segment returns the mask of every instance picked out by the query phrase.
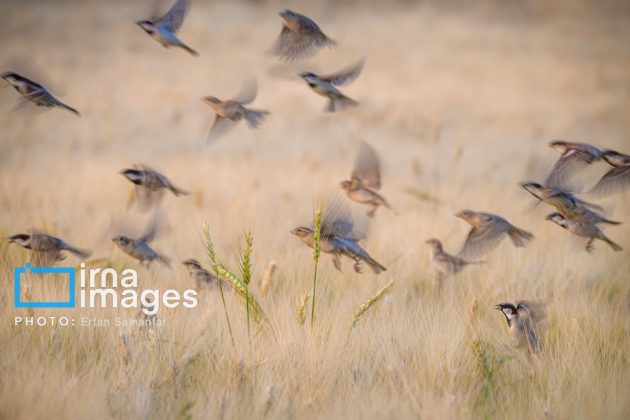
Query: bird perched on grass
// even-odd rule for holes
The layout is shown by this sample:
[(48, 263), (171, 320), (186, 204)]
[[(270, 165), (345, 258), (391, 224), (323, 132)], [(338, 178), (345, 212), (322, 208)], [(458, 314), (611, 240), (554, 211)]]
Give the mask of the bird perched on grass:
[(8, 238), (8, 242), (17, 244), (32, 251), (35, 257), (34, 262), (41, 266), (49, 266), (57, 262), (65, 259), (64, 251), (70, 252), (78, 258), (82, 260), (86, 259), (91, 255), (91, 251), (78, 248), (57, 237), (32, 229), (25, 233), (15, 234)]
[(630, 189), (630, 155), (626, 155), (612, 150), (606, 150), (603, 154), (603, 159), (614, 168), (608, 171), (588, 193), (598, 196), (606, 196), (624, 191)]
[(279, 13), (283, 21), (282, 29), (276, 42), (272, 48), (271, 52), (282, 59), (290, 61), (305, 58), (314, 54), (317, 48), (324, 48), (336, 46), (336, 42), (325, 35), (316, 23), (311, 19), (303, 15), (294, 12), (287, 9)]
[(234, 99), (223, 101), (213, 96), (204, 97), (202, 101), (213, 109), (216, 114), (216, 116), (208, 137), (208, 142), (218, 139), (237, 124), (240, 120), (245, 119), (250, 129), (257, 128), (269, 112), (265, 110), (256, 110), (247, 108), (244, 106), (254, 101), (257, 95), (257, 84), (254, 79), (244, 85), (239, 94)]
[(328, 105), (325, 109), (326, 112), (334, 112), (358, 105), (358, 102), (346, 96), (339, 91), (335, 86), (341, 86), (351, 82), (357, 78), (361, 72), (364, 64), (364, 59), (335, 73), (327, 75), (317, 75), (311, 72), (302, 72), (300, 75), (314, 92), (329, 99)]
[(435, 271), (437, 281), (441, 281), (446, 278), (459, 272), (465, 267), (469, 265), (482, 264), (485, 262), (477, 261), (468, 261), (458, 257), (451, 255), (444, 251), (442, 243), (437, 239), (430, 239), (425, 242), (432, 247), (430, 256), (431, 258), (431, 262)]
[[(378, 274), (387, 269), (371, 257), (357, 242), (363, 237), (357, 232), (353, 232), (354, 228), (354, 224), (351, 218), (349, 210), (344, 206), (333, 202), (325, 212), (321, 222), (320, 233), (320, 245), (321, 251), (332, 255), (334, 265), (337, 270), (341, 271), (341, 256), (345, 256), (355, 261), (354, 269), (357, 273), (361, 272), (360, 264), (362, 261), (368, 264), (374, 273)], [(312, 225), (308, 227), (303, 226), (297, 227), (290, 232), (299, 238), (309, 247), (313, 247), (314, 241), (314, 227)]]
[(175, 196), (188, 195), (188, 192), (175, 186), (161, 173), (145, 165), (134, 165), (134, 167), (129, 169), (125, 169), (119, 172), (135, 185), (136, 198), (141, 208), (146, 209), (158, 203), (162, 198), (164, 190), (170, 190)]
[(359, 149), (359, 153), (356, 159), (351, 175), (350, 180), (345, 180), (340, 183), (340, 187), (346, 191), (346, 195), (352, 200), (359, 203), (370, 205), (371, 209), (367, 213), (368, 217), (373, 217), (376, 210), (381, 206), (383, 206), (395, 212), (390, 206), (385, 198), (377, 192), (381, 187), (380, 162), (377, 154), (373, 147), (366, 143), (362, 142)]
[(532, 234), (516, 227), (500, 216), (488, 213), (469, 210), (463, 210), (455, 214), (457, 218), (461, 218), (472, 226), (464, 245), (458, 255), (458, 257), (465, 258), (473, 258), (482, 256), (497, 246), (506, 235), (511, 239), (515, 247), (525, 247), (534, 237)]
[(182, 25), (189, 10), (189, 0), (177, 0), (164, 16), (160, 17), (155, 14), (150, 20), (143, 20), (136, 22), (149, 36), (161, 44), (164, 48), (178, 47), (183, 49), (194, 56), (199, 56), (198, 52), (194, 50), (185, 44), (175, 35)]
[(511, 303), (500, 303), (493, 308), (502, 311), (506, 319), (510, 335), (515, 341), (518, 347), (526, 347), (530, 353), (535, 353), (539, 352), (541, 348), (540, 337), (540, 324), (546, 316), (543, 305), (538, 303), (524, 301), (516, 303), (516, 306)]
[(525, 182), (520, 185), (541, 201), (553, 207), (567, 219), (575, 221), (588, 221), (589, 223), (598, 224), (603, 223), (617, 225), (622, 222), (612, 221), (595, 212), (603, 210), (601, 206), (583, 200), (568, 192), (556, 188), (546, 187), (534, 182)]
[(545, 181), (545, 185), (566, 191), (571, 191), (576, 189), (575, 179), (571, 179), (581, 170), (593, 163), (602, 159), (602, 151), (595, 147), (589, 144), (568, 142), (560, 140), (550, 142), (549, 146), (561, 153), (561, 156), (556, 162), (551, 172)]
[(561, 214), (556, 212), (547, 216), (546, 219), (552, 221), (577, 236), (589, 239), (587, 240), (586, 249), (589, 253), (593, 251), (593, 242), (597, 239), (604, 241), (615, 251), (622, 251), (623, 248), (610, 240), (603, 233), (595, 224), (587, 220), (579, 220), (577, 221), (568, 219)]
[(209, 271), (203, 268), (197, 260), (193, 258), (189, 258), (181, 263), (186, 267), (188, 271), (190, 276), (196, 281), (197, 288), (202, 289), (200, 288), (216, 285), (217, 280), (215, 275)]
[(33, 104), (38, 107), (44, 107), (48, 108), (57, 107), (67, 110), (79, 116), (81, 115), (77, 110), (63, 103), (56, 98), (42, 85), (14, 72), (3, 72), (0, 76), (3, 79), (17, 90), (21, 94), (23, 99)]
[(151, 262), (157, 260), (170, 268), (170, 262), (168, 258), (160, 254), (150, 247), (149, 243), (153, 241), (158, 233), (159, 223), (159, 219), (156, 213), (141, 236), (136, 239), (127, 236), (121, 235), (114, 237), (112, 240), (123, 252), (136, 259), (144, 266), (149, 267)]

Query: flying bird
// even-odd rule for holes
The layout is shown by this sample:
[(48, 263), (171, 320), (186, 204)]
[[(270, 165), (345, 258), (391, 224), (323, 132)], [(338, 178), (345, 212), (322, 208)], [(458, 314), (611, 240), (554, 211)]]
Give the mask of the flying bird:
[(202, 101), (213, 109), (216, 114), (216, 116), (208, 137), (208, 142), (218, 139), (235, 126), (240, 120), (245, 119), (250, 129), (256, 128), (261, 124), (265, 117), (269, 112), (265, 110), (256, 110), (247, 108), (244, 106), (254, 101), (257, 95), (257, 82), (254, 80), (245, 84), (239, 94), (234, 99), (223, 101), (213, 96), (204, 97)]
[(189, 192), (174, 186), (165, 175), (145, 165), (134, 165), (134, 167), (122, 170), (120, 173), (135, 185), (136, 198), (141, 208), (146, 210), (160, 201), (163, 195), (164, 190), (170, 190), (175, 196), (188, 195)]
[(282, 29), (275, 44), (270, 52), (284, 60), (291, 61), (301, 59), (313, 55), (318, 48), (324, 48), (336, 46), (336, 42), (325, 35), (316, 23), (311, 19), (305, 16), (291, 11), (287, 9), (279, 13), (283, 21)]
[(606, 150), (603, 154), (603, 159), (613, 167), (605, 174), (589, 192), (591, 194), (597, 196), (606, 196), (626, 191), (630, 188), (630, 155), (626, 155), (612, 150)]
[(56, 107), (67, 110), (79, 116), (81, 115), (77, 110), (65, 104), (52, 95), (44, 86), (14, 72), (5, 72), (0, 75), (0, 77), (14, 87), (17, 92), (21, 94), (23, 99), (33, 104), (38, 107), (42, 107), (51, 108)]
[(473, 258), (481, 256), (498, 246), (505, 236), (509, 237), (516, 248), (524, 247), (534, 238), (533, 234), (516, 227), (500, 216), (488, 213), (469, 210), (463, 210), (455, 214), (457, 218), (461, 218), (472, 226), (464, 245), (458, 255), (461, 258)]
[(430, 239), (425, 242), (430, 245), (432, 249), (430, 256), (432, 265), (434, 269), (437, 282), (441, 281), (446, 278), (459, 272), (465, 267), (469, 265), (483, 264), (485, 262), (479, 261), (468, 261), (456, 256), (451, 255), (444, 251), (442, 243), (437, 239)]
[(377, 210), (381, 205), (395, 212), (384, 197), (377, 192), (381, 187), (380, 161), (377, 154), (373, 147), (362, 141), (351, 175), (350, 180), (344, 180), (339, 184), (342, 189), (346, 191), (346, 195), (353, 201), (371, 206), (371, 209), (366, 214), (372, 218)]
[(540, 325), (546, 316), (543, 305), (538, 303), (525, 301), (516, 303), (516, 306), (511, 303), (500, 303), (493, 308), (501, 311), (505, 316), (509, 331), (509, 335), (513, 338), (518, 347), (526, 347), (530, 353), (535, 353), (539, 352), (541, 348), (540, 337)]
[[(346, 206), (334, 202), (325, 210), (320, 227), (320, 245), (321, 251), (332, 255), (334, 265), (337, 270), (341, 271), (341, 256), (345, 256), (355, 261), (354, 269), (357, 273), (361, 272), (361, 262), (367, 263), (376, 275), (387, 269), (371, 257), (358, 243), (363, 236), (354, 230), (354, 223)], [(299, 238), (309, 247), (313, 247), (314, 243), (314, 225), (306, 227), (302, 226), (297, 227), (290, 232)]]
[(161, 44), (164, 48), (177, 47), (182, 48), (194, 56), (198, 56), (200, 54), (188, 46), (179, 39), (176, 34), (180, 29), (189, 10), (189, 0), (177, 0), (164, 16), (160, 17), (155, 16), (150, 19), (136, 22), (149, 36)]
[(69, 252), (82, 260), (86, 259), (91, 255), (91, 251), (78, 248), (57, 237), (32, 229), (25, 233), (15, 234), (8, 238), (8, 242), (17, 244), (33, 252), (35, 256), (34, 261), (37, 265), (48, 266), (52, 265), (56, 262), (61, 261), (65, 259), (64, 251)]
[(326, 112), (334, 112), (358, 105), (358, 102), (344, 95), (336, 86), (341, 86), (349, 83), (356, 79), (360, 74), (364, 65), (363, 59), (358, 62), (333, 74), (325, 75), (317, 75), (311, 72), (302, 72), (300, 75), (314, 92), (329, 99), (328, 104), (325, 109)]
[(149, 245), (155, 238), (159, 229), (159, 220), (157, 212), (149, 223), (143, 234), (136, 239), (123, 235), (115, 236), (112, 240), (122, 251), (140, 262), (140, 264), (148, 268), (153, 261), (158, 261), (170, 268), (170, 260), (165, 256), (157, 252)]
[(576, 189), (576, 184), (574, 179), (575, 175), (589, 165), (602, 159), (602, 151), (596, 147), (589, 144), (568, 142), (560, 140), (550, 142), (549, 146), (562, 154), (556, 162), (551, 172), (545, 182), (546, 186), (567, 191), (572, 191)]
[(561, 214), (556, 212), (547, 216), (546, 219), (552, 221), (577, 236), (588, 239), (586, 245), (586, 249), (589, 253), (593, 251), (593, 242), (597, 239), (604, 241), (615, 251), (621, 251), (624, 249), (612, 241), (604, 235), (600, 228), (593, 223), (587, 220), (576, 221), (567, 219)]
[(193, 258), (186, 259), (182, 263), (187, 269), (191, 278), (193, 278), (196, 282), (197, 288), (208, 287), (216, 284), (217, 279), (215, 275), (209, 271), (203, 268), (201, 264), (197, 260)]

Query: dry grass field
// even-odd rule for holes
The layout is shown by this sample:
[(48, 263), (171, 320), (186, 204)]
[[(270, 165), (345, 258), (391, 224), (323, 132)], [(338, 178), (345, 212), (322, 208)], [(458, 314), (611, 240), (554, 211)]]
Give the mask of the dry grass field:
[[(151, 1), (2, 1), (0, 21), (0, 71), (25, 59), (64, 101), (82, 111), (81, 119), (61, 110), (12, 112), (17, 94), (12, 88), (0, 88), (0, 237), (38, 227), (92, 251), (97, 264), (138, 269), (141, 288), (178, 289), (196, 288), (180, 261), (193, 256), (209, 267), (202, 229), (206, 222), (219, 255), (232, 266), (237, 266), (238, 245), (247, 229), (253, 232), (253, 278), (250, 289), (270, 320), (248, 331), (244, 303), (232, 290), (224, 293), (234, 337), (232, 345), (219, 290), (200, 290), (197, 308), (160, 309), (158, 317), (165, 325), (152, 332), (132, 327), (14, 326), (15, 316), (136, 317), (137, 309), (17, 309), (13, 307), (13, 268), (29, 261), (29, 252), (16, 245), (0, 242), (0, 419), (100, 418), (177, 419), (196, 418), (345, 419), (542, 418), (629, 419), (630, 413), (630, 194), (598, 200), (610, 218), (625, 222), (605, 229), (608, 236), (626, 249), (616, 253), (600, 241), (591, 255), (584, 250), (584, 242), (543, 218), (550, 211), (517, 185), (524, 180), (542, 181), (559, 154), (546, 145), (558, 137), (630, 153), (630, 7), (623, 1), (319, 2), (194, 1), (180, 37), (201, 54), (197, 59), (180, 50), (165, 50), (132, 22), (148, 16)], [(355, 273), (346, 259), (340, 274), (325, 253), (319, 261), (316, 319), (300, 325), (295, 314), (303, 294), (312, 292), (313, 254), (289, 230), (310, 222), (318, 200), (340, 193), (338, 183), (349, 176), (358, 144), (364, 139), (381, 154), (384, 194), (400, 214), (379, 209), (362, 244), (388, 270), (380, 275)], [(437, 290), (430, 276), (428, 237), (441, 238), (447, 251), (457, 252), (470, 226), (453, 215), (463, 208), (497, 213), (537, 236), (527, 249), (516, 249), (507, 241), (486, 257), (486, 264), (466, 269)], [(110, 242), (114, 234), (139, 234), (149, 217), (130, 206), (132, 186), (118, 171), (141, 162), (159, 169), (192, 195), (163, 199), (165, 228), (153, 246), (173, 260), (173, 268), (140, 266)], [(277, 12), (286, 6), (313, 17), (340, 46), (288, 67), (266, 53), (281, 28)], [(259, 92), (253, 106), (272, 112), (257, 131), (241, 124), (215, 144), (204, 143), (214, 113), (199, 100), (207, 94), (229, 99), (250, 77), (258, 78)], [(541, 354), (531, 356), (511, 344), (503, 315), (493, 305), (523, 299), (545, 301), (548, 315)], [(335, 114), (322, 113), (325, 102), (293, 74), (308, 68), (330, 73), (363, 56), (368, 60), (361, 77), (341, 90), (362, 103), (356, 108)], [(392, 279), (392, 293), (365, 312), (349, 335), (353, 313), (367, 298)], [(278, 265), (267, 294), (259, 286), (270, 260)], [(584, 175), (591, 184), (609, 168), (600, 162)], [(359, 217), (366, 208), (350, 204)], [(65, 265), (79, 265), (71, 255)]]

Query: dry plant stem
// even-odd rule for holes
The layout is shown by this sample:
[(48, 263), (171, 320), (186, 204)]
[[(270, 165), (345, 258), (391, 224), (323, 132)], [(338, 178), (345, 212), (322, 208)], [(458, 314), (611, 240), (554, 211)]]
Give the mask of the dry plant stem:
[(322, 209), (321, 204), (315, 213), (314, 224), (314, 235), (313, 248), (314, 262), (313, 285), (312, 294), (311, 317), (311, 327), (313, 327), (314, 321), (315, 312), (316, 296), (316, 286), (317, 278), (318, 262), (320, 255), (320, 243), (321, 229), (322, 213)]

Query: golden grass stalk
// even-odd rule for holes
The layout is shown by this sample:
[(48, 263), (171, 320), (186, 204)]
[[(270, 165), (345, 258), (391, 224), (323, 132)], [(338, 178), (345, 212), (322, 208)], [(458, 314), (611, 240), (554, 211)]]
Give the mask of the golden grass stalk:
[(373, 306), (381, 300), (390, 293), (392, 289), (394, 284), (394, 280), (389, 281), (389, 282), (379, 289), (360, 306), (356, 310), (353, 315), (350, 330), (351, 331), (362, 316)]
[(271, 261), (267, 267), (262, 281), (260, 284), (260, 290), (262, 295), (264, 296), (267, 294), (273, 280), (273, 277), (275, 273), (277, 265), (275, 261)]
[(314, 218), (314, 234), (313, 249), (314, 263), (313, 284), (312, 293), (311, 316), (311, 328), (314, 323), (315, 310), (316, 298), (316, 289), (317, 277), (318, 263), (321, 251), (320, 246), (321, 232), (322, 214), (323, 212), (321, 204), (317, 210), (316, 210)]
[[(252, 267), (251, 259), (253, 243), (253, 236), (251, 231), (245, 232), (245, 248), (242, 252), (241, 263), (241, 275), (245, 290), (247, 296), (249, 296), (249, 285), (252, 276), (251, 271), (251, 265)], [(250, 298), (245, 299), (247, 325), (248, 337), (250, 336), (250, 311), (249, 306)]]
[(306, 318), (306, 311), (308, 303), (309, 294), (308, 293), (304, 293), (301, 298), (298, 307), (296, 311), (296, 317), (297, 321), (300, 326), (304, 325)]
[(247, 301), (251, 311), (252, 318), (257, 322), (263, 320), (268, 320), (257, 300), (251, 295), (243, 282), (231, 271), (227, 267), (221, 263), (217, 263), (215, 266), (216, 270), (218, 276), (226, 280), (228, 284), (230, 284), (237, 293), (240, 296)]

